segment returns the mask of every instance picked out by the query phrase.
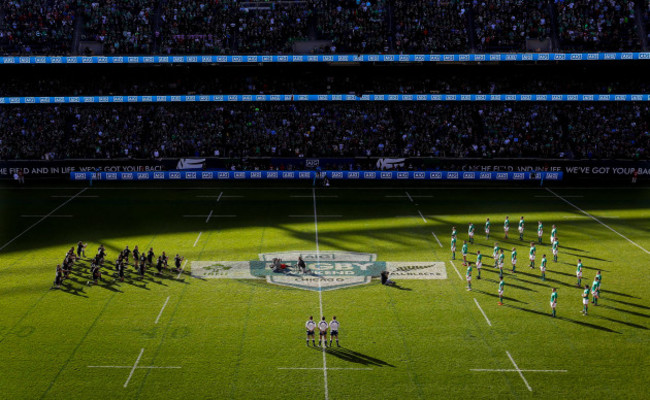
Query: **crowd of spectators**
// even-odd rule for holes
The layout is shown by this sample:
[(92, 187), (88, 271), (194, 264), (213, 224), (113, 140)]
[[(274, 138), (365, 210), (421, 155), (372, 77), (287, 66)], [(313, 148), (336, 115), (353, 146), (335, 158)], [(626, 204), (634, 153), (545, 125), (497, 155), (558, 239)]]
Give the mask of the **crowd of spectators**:
[(0, 15), (0, 54), (40, 54), (63, 55), (71, 52), (77, 4), (72, 0), (2, 0)]
[[(0, 51), (4, 54), (44, 54), (55, 55), (72, 53), (76, 15), (80, 16), (84, 22), (78, 26), (80, 39), (99, 42), (105, 54), (271, 54), (300, 52), (351, 53), (409, 53), (489, 51), (525, 51), (527, 39), (558, 39), (561, 51), (587, 50), (614, 51), (642, 50), (641, 36), (650, 33), (649, 3), (620, 0), (297, 0), (271, 1), (213, 0), (19, 0), (3, 0), (0, 15)], [(298, 50), (294, 43), (306, 40), (319, 44)], [(85, 47), (74, 50), (84, 52)]]
[(264, 156), (287, 157), (387, 156), (398, 157), (525, 157), (578, 159), (605, 158), (647, 159), (650, 155), (650, 106), (642, 103), (608, 104), (475, 103), (471, 104), (425, 103), (355, 103), (237, 104), (134, 105), (12, 106), (0, 108), (0, 123), (4, 127), (0, 136), (0, 159), (139, 158), (184, 157), (191, 156), (250, 157)]

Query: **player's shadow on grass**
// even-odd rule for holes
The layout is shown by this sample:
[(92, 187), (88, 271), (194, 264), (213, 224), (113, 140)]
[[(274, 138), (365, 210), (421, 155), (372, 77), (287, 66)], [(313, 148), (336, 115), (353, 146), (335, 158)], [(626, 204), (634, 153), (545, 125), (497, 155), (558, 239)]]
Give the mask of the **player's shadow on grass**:
[(634, 311), (626, 310), (611, 306), (607, 305), (600, 305), (597, 307), (600, 307), (617, 311), (626, 313), (637, 316), (646, 318), (650, 318), (650, 315), (641, 313)]
[(71, 284), (67, 285), (63, 284), (61, 288), (61, 292), (81, 297), (88, 298), (89, 296), (81, 293), (85, 293), (85, 291), (81, 288), (76, 288), (72, 285)]
[(395, 283), (394, 283), (390, 285), (385, 285), (385, 286), (394, 288), (399, 290), (408, 291), (412, 291), (413, 289), (401, 286), (399, 284)]
[[(490, 296), (498, 299), (499, 297), (498, 295), (491, 293), (486, 292), (481, 290), (477, 290), (473, 289), (474, 292), (476, 292)], [(512, 298), (504, 296), (503, 295), (503, 299), (509, 301), (511, 301), (523, 304), (528, 304), (528, 303)]]
[(601, 319), (622, 324), (635, 328), (645, 330), (650, 330), (647, 327), (629, 322), (619, 320), (607, 317), (600, 315), (596, 315), (595, 318)]
[[(568, 255), (575, 256), (573, 257), (579, 258), (583, 258), (588, 259), (605, 262), (611, 263), (611, 261), (609, 260), (604, 259), (595, 257), (592, 257), (584, 255), (569, 253), (565, 253)], [(583, 266), (583, 268), (587, 268), (585, 267)], [(592, 269), (594, 268), (589, 268)]]
[(601, 293), (610, 293), (625, 297), (637, 299), (641, 299), (641, 298), (630, 295), (624, 293), (608, 290), (601, 290)]
[[(585, 266), (583, 264), (583, 269), (587, 269), (597, 271), (609, 272), (608, 270), (601, 268), (597, 268)], [(560, 264), (563, 264), (568, 265), (574, 267), (576, 267), (576, 264), (569, 263), (565, 262), (560, 262)]]
[[(648, 310), (650, 310), (650, 307), (643, 305), (633, 303), (625, 302), (623, 301), (610, 298), (605, 299), (607, 300), (605, 301), (610, 302), (620, 303), (629, 306), (636, 307)], [(602, 290), (601, 293), (603, 292)]]
[(565, 276), (572, 277), (577, 276), (574, 274), (563, 272), (552, 270), (547, 270), (547, 272), (553, 274), (557, 274)]
[[(522, 290), (528, 291), (537, 292), (536, 290), (532, 289), (522, 286), (513, 284), (509, 282), (507, 284), (508, 287), (513, 287)], [(498, 281), (491, 279), (488, 278), (484, 280), (487, 281), (491, 282), (498, 283)]]
[[(559, 316), (554, 319), (570, 322), (590, 328), (612, 333), (621, 334), (620, 332), (613, 330), (609, 328), (583, 321), (580, 321), (561, 316)], [(526, 308), (520, 307), (514, 305), (504, 304), (505, 306), (527, 312), (550, 318), (552, 318), (550, 313), (546, 313)]]
[[(386, 367), (390, 367), (395, 368), (395, 366), (388, 363), (384, 361), (346, 348), (330, 347), (325, 350), (328, 355), (331, 355), (343, 360), (346, 361), (367, 366)], [(318, 348), (313, 348), (318, 350)]]

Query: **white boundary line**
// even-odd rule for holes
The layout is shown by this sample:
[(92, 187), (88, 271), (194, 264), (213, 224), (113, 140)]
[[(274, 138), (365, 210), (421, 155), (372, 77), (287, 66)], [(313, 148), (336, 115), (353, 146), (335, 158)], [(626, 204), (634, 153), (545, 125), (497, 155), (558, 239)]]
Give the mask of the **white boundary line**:
[(450, 262), (456, 272), (458, 276), (461, 281), (463, 280), (463, 278), (460, 273), (457, 269), (454, 263), (450, 259)]
[(177, 279), (179, 279), (184, 269), (185, 265), (186, 265), (188, 260), (185, 260), (176, 278)]
[(78, 196), (85, 192), (89, 188), (84, 188), (75, 195), (64, 202), (58, 206), (49, 213), (30, 226), (22, 232), (12, 239), (6, 243), (0, 248), (0, 252), (16, 240), (29, 231), (48, 217), (74, 199)]
[(514, 366), (516, 370), (517, 371), (524, 382), (529, 391), (533, 391), (531, 387), (526, 379), (523, 374), (521, 368), (520, 370), (510, 353), (506, 349), (506, 352), (510, 360)]
[(470, 369), (470, 371), (483, 372), (520, 372), (518, 371), (525, 372), (532, 372), (553, 373), (555, 372), (560, 373), (565, 373), (569, 371), (567, 370), (542, 370), (522, 369)]
[(199, 232), (199, 235), (197, 237), (195, 242), (194, 243), (193, 247), (196, 247), (197, 243), (198, 243), (199, 239), (201, 236), (202, 232)]
[(214, 210), (211, 210), (207, 217), (205, 222), (208, 223), (210, 218), (212, 217), (213, 211)]
[(412, 203), (414, 202), (413, 199), (410, 194), (406, 191), (405, 190), (406, 195), (408, 198)]
[[(69, 198), (74, 196), (66, 195), (52, 195), (51, 198)], [(97, 198), (100, 196), (96, 195), (88, 195), (84, 196), (75, 196), (78, 198)]]
[(217, 198), (216, 202), (219, 202), (222, 197), (223, 193), (224, 192), (220, 192), (220, 193)]
[[(319, 240), (318, 231), (318, 219), (315, 188), (312, 188), (312, 192), (314, 213), (315, 235), (315, 242), (316, 246), (317, 260), (320, 260)], [(325, 396), (325, 400), (329, 400), (328, 386), (327, 369), (326, 356), (325, 347), (322, 348), (323, 368), (324, 384)], [(322, 290), (321, 281), (319, 278), (318, 282), (319, 288), (319, 308), (320, 312), (319, 316), (323, 316)]]
[(545, 189), (555, 196), (584, 214), (610, 230), (626, 240), (646, 253), (650, 255), (650, 251), (649, 251), (620, 233), (598, 219), (589, 213), (581, 209), (561, 196), (560, 196), (548, 188)]
[(47, 216), (43, 215), (21, 215), (22, 218), (46, 218), (44, 217), (53, 218), (71, 218), (74, 216), (72, 215), (51, 215)]
[(440, 247), (443, 247), (442, 243), (440, 241), (437, 236), (434, 232), (431, 232), (433, 236), (436, 240)]
[(427, 224), (427, 220), (426, 219), (420, 210), (418, 210), (418, 212), (425, 224), (426, 222)]
[(128, 377), (123, 387), (126, 388), (137, 366), (144, 351), (144, 348), (142, 348), (140, 353), (134, 364)]
[(492, 325), (486, 314), (482, 308), (481, 307), (476, 298), (474, 298), (474, 301), (479, 309), (483, 315), (488, 325), (491, 327)]
[(170, 296), (168, 296), (159, 313), (154, 323), (154, 324), (158, 324), (160, 318), (166, 306), (167, 305), (170, 298)]

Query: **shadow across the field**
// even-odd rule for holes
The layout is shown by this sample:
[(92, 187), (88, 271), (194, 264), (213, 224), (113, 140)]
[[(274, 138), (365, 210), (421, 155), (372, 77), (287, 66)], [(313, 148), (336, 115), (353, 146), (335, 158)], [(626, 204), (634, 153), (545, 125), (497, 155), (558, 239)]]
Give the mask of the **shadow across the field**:
[(400, 290), (407, 291), (412, 291), (413, 289), (402, 286), (401, 286), (397, 283), (395, 283), (391, 285), (384, 285), (386, 286)]
[[(648, 310), (650, 310), (650, 307), (643, 305), (632, 303), (627, 302), (610, 298), (607, 298), (606, 301), (609, 302), (613, 302), (623, 304), (629, 306), (636, 307)], [(603, 292), (602, 290), (601, 293)]]
[(601, 305), (597, 306), (600, 307), (626, 313), (637, 316), (646, 318), (650, 318), (650, 315), (641, 313), (634, 311), (626, 310), (611, 306), (607, 305)]
[(607, 320), (608, 321), (614, 322), (629, 326), (635, 328), (645, 330), (650, 330), (647, 327), (633, 323), (619, 320), (607, 317), (600, 315), (595, 315), (594, 318)]
[[(590, 328), (612, 333), (621, 334), (621, 332), (616, 331), (609, 328), (587, 322), (581, 321), (576, 320), (562, 316), (559, 316), (554, 319), (556, 319), (569, 322)], [(504, 304), (505, 306), (523, 311), (534, 314), (550, 318), (554, 318), (549, 313), (534, 310), (522, 307), (519, 307), (514, 305)]]
[[(609, 272), (608, 270), (601, 268), (597, 268), (586, 266), (583, 265), (583, 269), (585, 269), (597, 271)], [(565, 262), (561, 262), (559, 263), (571, 266), (576, 267), (576, 264), (569, 263)], [(611, 261), (606, 261), (609, 262)]]
[[(474, 290), (473, 288), (473, 291), (496, 298), (499, 298), (499, 296), (495, 294), (479, 290)], [(524, 304), (528, 304), (528, 303), (512, 298), (504, 296), (503, 295), (503, 299), (508, 301), (512, 301), (518, 303)]]
[[(522, 290), (528, 291), (537, 292), (537, 290), (532, 289), (522, 286), (513, 284), (509, 282), (507, 282), (507, 286)], [(495, 280), (487, 278), (485, 281), (493, 282), (498, 284), (500, 282)]]
[[(329, 355), (331, 355), (340, 359), (346, 361), (353, 363), (360, 364), (367, 366), (386, 367), (390, 367), (395, 368), (395, 366), (382, 360), (348, 349), (344, 347), (331, 347), (324, 350)], [(311, 347), (316, 350), (321, 351), (321, 348)]]
[(601, 293), (610, 293), (621, 296), (630, 298), (639, 299), (639, 300), (642, 298), (634, 296), (619, 292), (608, 290), (601, 290)]
[[(612, 261), (600, 258), (583, 255), (570, 253), (565, 253), (568, 255), (574, 256), (577, 258), (582, 258), (594, 260), (604, 262), (611, 263)], [(583, 266), (583, 268), (587, 268), (585, 267)], [(594, 268), (590, 268), (588, 269), (592, 269)]]

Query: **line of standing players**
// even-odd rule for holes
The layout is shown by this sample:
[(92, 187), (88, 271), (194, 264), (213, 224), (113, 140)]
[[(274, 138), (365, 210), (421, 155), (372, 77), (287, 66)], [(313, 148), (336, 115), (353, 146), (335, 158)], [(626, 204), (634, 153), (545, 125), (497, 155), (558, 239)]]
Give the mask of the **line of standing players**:
[[(140, 281), (144, 278), (147, 268), (153, 266), (157, 269), (156, 275), (162, 275), (169, 268), (168, 265), (169, 258), (164, 251), (158, 257), (154, 265), (155, 254), (152, 247), (148, 252), (140, 252), (137, 245), (131, 251), (127, 245), (120, 253), (115, 263), (115, 268), (114, 281), (121, 280), (123, 283), (131, 255), (133, 258), (132, 266)], [(57, 265), (55, 281), (54, 283), (56, 288), (60, 288), (63, 281), (68, 278), (76, 261), (86, 257), (85, 250), (88, 245), (79, 240), (77, 247), (76, 253), (73, 245), (66, 254), (62, 264)], [(100, 244), (96, 254), (91, 260), (90, 268), (91, 278), (87, 283), (87, 285), (97, 284), (102, 278), (102, 268), (105, 262), (106, 252), (104, 246)], [(174, 258), (174, 267), (170, 270), (179, 273), (182, 271), (182, 262), (184, 258), (177, 254)]]

